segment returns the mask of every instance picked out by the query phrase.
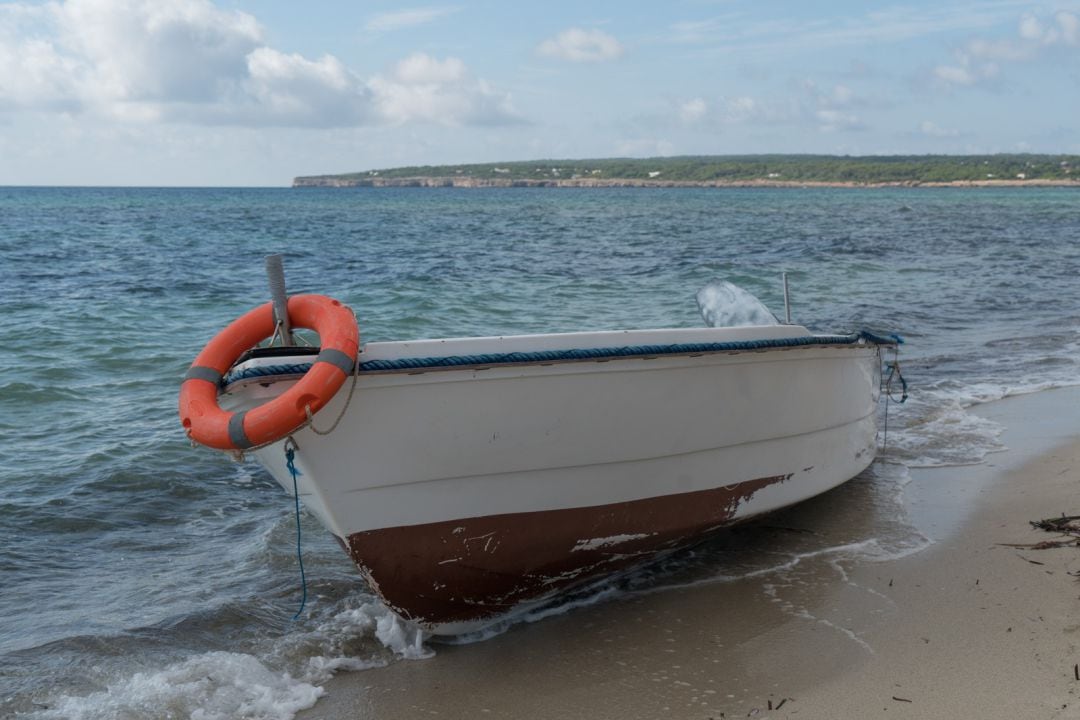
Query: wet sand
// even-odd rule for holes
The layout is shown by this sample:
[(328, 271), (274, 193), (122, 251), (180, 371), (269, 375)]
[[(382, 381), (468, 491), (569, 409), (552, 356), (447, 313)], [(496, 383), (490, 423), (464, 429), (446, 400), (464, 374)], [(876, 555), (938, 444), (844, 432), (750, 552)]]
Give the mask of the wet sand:
[[(1055, 718), (1080, 717), (1080, 579), (1080, 548), (1033, 550), (1006, 547), (1001, 543), (1035, 543), (1052, 537), (1031, 528), (1028, 521), (1064, 514), (1080, 514), (1080, 387), (1009, 398), (978, 410), (1005, 425), (1008, 451), (991, 455), (983, 465), (913, 471), (903, 499), (911, 520), (933, 543), (918, 553), (887, 561), (842, 561), (831, 555), (801, 559), (797, 572), (765, 573), (731, 582), (691, 585), (607, 602), (513, 629), (485, 642), (461, 646), (434, 645), (437, 657), (334, 677), (316, 706), (298, 717), (336, 720), (367, 718), (659, 718)], [(784, 514), (781, 526), (823, 528), (837, 525), (833, 509), (846, 506), (845, 523), (858, 524), (864, 516), (850, 501), (861, 489), (852, 483)], [(782, 545), (796, 541), (780, 526), (767, 542)], [(844, 528), (829, 529), (842, 541)]]

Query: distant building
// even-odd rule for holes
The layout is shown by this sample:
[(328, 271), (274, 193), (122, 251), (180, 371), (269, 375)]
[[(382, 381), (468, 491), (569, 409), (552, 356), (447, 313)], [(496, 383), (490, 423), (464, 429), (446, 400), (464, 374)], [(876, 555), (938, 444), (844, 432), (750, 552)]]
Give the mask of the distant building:
[(507, 168), (500, 168), (496, 167), (495, 169), (494, 167), (494, 172), (500, 174), (509, 174), (511, 169)]
[(649, 173), (648, 171), (648, 176), (651, 180), (651, 178), (655, 178), (661, 175), (663, 173), (660, 171), (650, 171)]
[(1023, 180), (1027, 177), (1025, 173), (1017, 173), (1015, 178)]

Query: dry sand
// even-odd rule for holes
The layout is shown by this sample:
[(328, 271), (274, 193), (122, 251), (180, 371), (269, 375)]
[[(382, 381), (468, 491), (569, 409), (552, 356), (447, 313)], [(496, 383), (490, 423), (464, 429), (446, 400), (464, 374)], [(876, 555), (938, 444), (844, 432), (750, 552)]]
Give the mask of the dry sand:
[[(990, 456), (983, 465), (915, 471), (904, 498), (915, 525), (935, 542), (920, 552), (895, 560), (839, 562), (834, 558), (807, 558), (781, 582), (774, 573), (723, 583), (673, 589), (602, 604), (515, 628), (492, 640), (465, 646), (436, 646), (436, 658), (334, 677), (325, 698), (300, 717), (337, 720), (367, 718), (701, 718), (1080, 718), (1080, 579), (1080, 548), (1033, 550), (1009, 548), (1001, 543), (1035, 543), (1051, 537), (1031, 528), (1028, 521), (1080, 511), (1080, 389), (1073, 388), (1008, 399), (979, 411), (1005, 424), (1008, 451)], [(796, 512), (823, 513), (830, 507), (828, 499)]]

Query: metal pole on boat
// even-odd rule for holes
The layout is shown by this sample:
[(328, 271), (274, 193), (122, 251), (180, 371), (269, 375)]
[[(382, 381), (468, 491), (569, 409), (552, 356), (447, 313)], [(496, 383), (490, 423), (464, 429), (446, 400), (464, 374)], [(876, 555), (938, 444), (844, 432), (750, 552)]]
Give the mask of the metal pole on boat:
[(283, 344), (288, 346), (295, 345), (288, 316), (286, 287), (282, 254), (266, 255), (265, 263), (271, 294), (276, 329), (275, 334), (280, 331)]
[(783, 271), (782, 275), (785, 309), (785, 318), (786, 316), (785, 324), (792, 324), (789, 293), (788, 273)]

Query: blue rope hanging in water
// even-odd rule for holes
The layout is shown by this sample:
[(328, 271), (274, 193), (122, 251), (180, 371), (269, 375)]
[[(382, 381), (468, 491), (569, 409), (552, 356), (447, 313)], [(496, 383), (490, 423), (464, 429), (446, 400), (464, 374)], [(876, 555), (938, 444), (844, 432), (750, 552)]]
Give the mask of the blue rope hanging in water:
[[(898, 344), (893, 347), (894, 357), (892, 362), (888, 364), (888, 374), (884, 383), (885, 400), (883, 453), (887, 450), (889, 419), (889, 410), (890, 400), (902, 405), (908, 398), (908, 384), (900, 369), (899, 358), (899, 346), (903, 341), (897, 335), (893, 335)], [(898, 379), (901, 384), (902, 392), (901, 397), (897, 400), (893, 400), (892, 389), (894, 379)]]
[(295, 513), (297, 541), (297, 556), (301, 575), (303, 594), (299, 609), (293, 617), (293, 621), (297, 620), (302, 613), (306, 604), (307, 592), (306, 580), (301, 549), (301, 529), (300, 506), (298, 487), (298, 472), (294, 464), (295, 454), (295, 444), (291, 439), (285, 443), (285, 452), (287, 460), (287, 467), (292, 476), (294, 489)]

